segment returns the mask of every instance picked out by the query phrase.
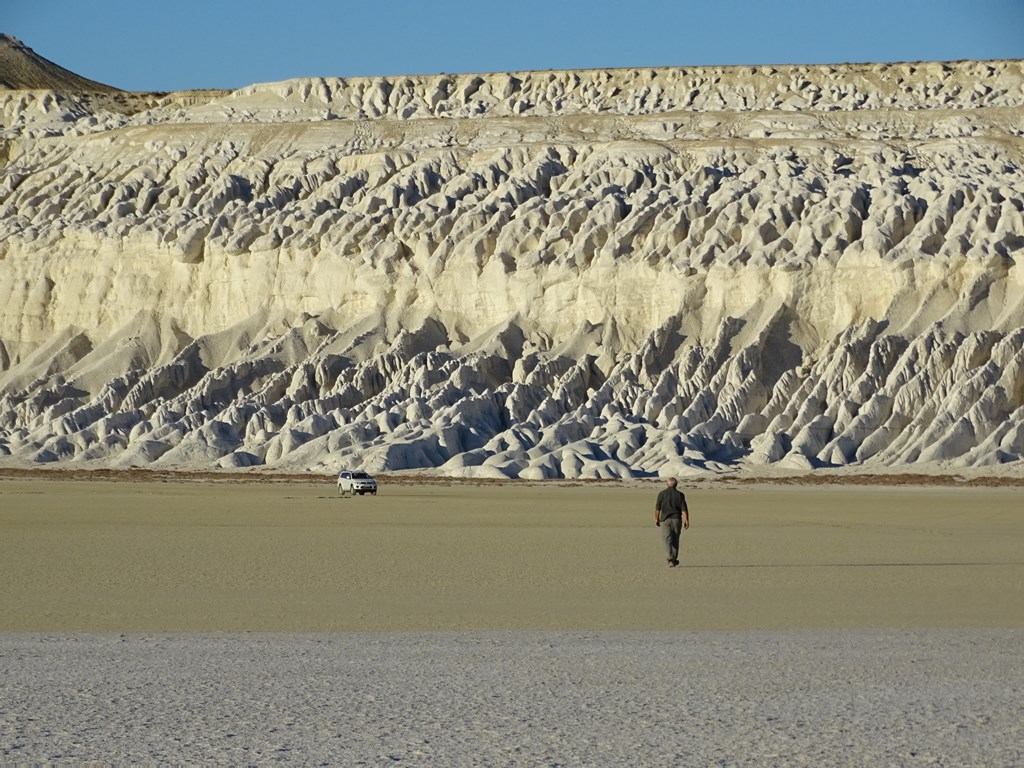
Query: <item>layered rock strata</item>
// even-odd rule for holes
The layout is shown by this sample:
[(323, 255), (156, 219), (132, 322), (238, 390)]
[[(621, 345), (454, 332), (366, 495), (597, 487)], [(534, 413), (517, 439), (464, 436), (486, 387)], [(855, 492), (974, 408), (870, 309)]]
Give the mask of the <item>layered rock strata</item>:
[(86, 465), (390, 470), (439, 467), (445, 474), (534, 478), (628, 476), (758, 467), (1021, 465), (1024, 446), (1024, 69), (1019, 61), (938, 64), (567, 72), (293, 81), (222, 93), (152, 95), (126, 106), (98, 95), (0, 91), (0, 453), (8, 463), (69, 462)]

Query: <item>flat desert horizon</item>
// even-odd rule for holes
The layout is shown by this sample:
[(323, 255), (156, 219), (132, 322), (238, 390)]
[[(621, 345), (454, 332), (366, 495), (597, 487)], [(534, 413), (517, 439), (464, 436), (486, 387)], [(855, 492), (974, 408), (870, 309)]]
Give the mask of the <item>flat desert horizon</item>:
[(340, 498), (331, 482), (122, 481), (22, 478), (0, 480), (0, 760), (21, 763), (307, 763), (359, 765), (907, 765), (1019, 765), (1024, 681), (1020, 489), (1014, 488), (708, 485), (686, 489), (693, 524), (683, 537), (680, 568), (667, 569), (652, 512), (659, 483), (383, 484), (377, 497)]
[(323, 483), (118, 482), (38, 479), (0, 480), (0, 576), (4, 584), (0, 632), (289, 632), (524, 630), (746, 630), (861, 628), (972, 628), (1024, 626), (1024, 562), (1019, 488), (686, 486), (693, 526), (683, 536), (680, 568), (668, 570), (652, 516), (658, 482), (610, 484), (382, 485), (379, 496), (341, 498), (327, 477)]

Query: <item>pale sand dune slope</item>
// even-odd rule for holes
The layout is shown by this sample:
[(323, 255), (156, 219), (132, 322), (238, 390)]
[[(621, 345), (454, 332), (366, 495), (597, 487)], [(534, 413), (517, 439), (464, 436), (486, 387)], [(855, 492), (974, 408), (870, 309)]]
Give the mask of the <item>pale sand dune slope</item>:
[(75, 465), (388, 470), (435, 468), (448, 475), (539, 479), (857, 466), (1024, 471), (1024, 70), (1018, 61), (874, 65), (700, 68), (303, 80), (254, 85), (232, 93), (143, 95), (131, 102), (38, 91), (0, 93), (0, 460), (13, 465), (67, 462)]

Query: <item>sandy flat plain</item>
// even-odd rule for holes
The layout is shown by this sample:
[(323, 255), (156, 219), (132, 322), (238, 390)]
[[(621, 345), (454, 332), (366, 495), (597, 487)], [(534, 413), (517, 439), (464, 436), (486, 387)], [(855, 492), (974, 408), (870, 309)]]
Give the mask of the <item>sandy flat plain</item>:
[(384, 486), (379, 497), (339, 499), (330, 483), (119, 482), (7, 479), (0, 489), (0, 763), (118, 763), (410, 765), (466, 766), (849, 765), (1011, 766), (1024, 764), (1024, 526), (1019, 489), (855, 487), (702, 486), (688, 490), (693, 526), (684, 536), (682, 568), (666, 568), (651, 511), (658, 484)]
[(835, 628), (1024, 627), (1024, 498), (1020, 489), (884, 488), (701, 488), (688, 491), (693, 526), (684, 535), (680, 569), (667, 569), (651, 513), (658, 484), (384, 486), (377, 497), (338, 498), (331, 483), (132, 483), (0, 480), (0, 631), (73, 632), (282, 632), (458, 630), (676, 630)]

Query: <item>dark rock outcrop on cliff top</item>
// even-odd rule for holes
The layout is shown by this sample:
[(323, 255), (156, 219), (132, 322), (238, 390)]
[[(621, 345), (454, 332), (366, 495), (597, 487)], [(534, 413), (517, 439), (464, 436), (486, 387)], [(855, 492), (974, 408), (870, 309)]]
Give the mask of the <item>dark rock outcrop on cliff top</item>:
[(41, 89), (72, 93), (117, 91), (116, 88), (82, 77), (44, 58), (13, 36), (0, 33), (0, 89)]

